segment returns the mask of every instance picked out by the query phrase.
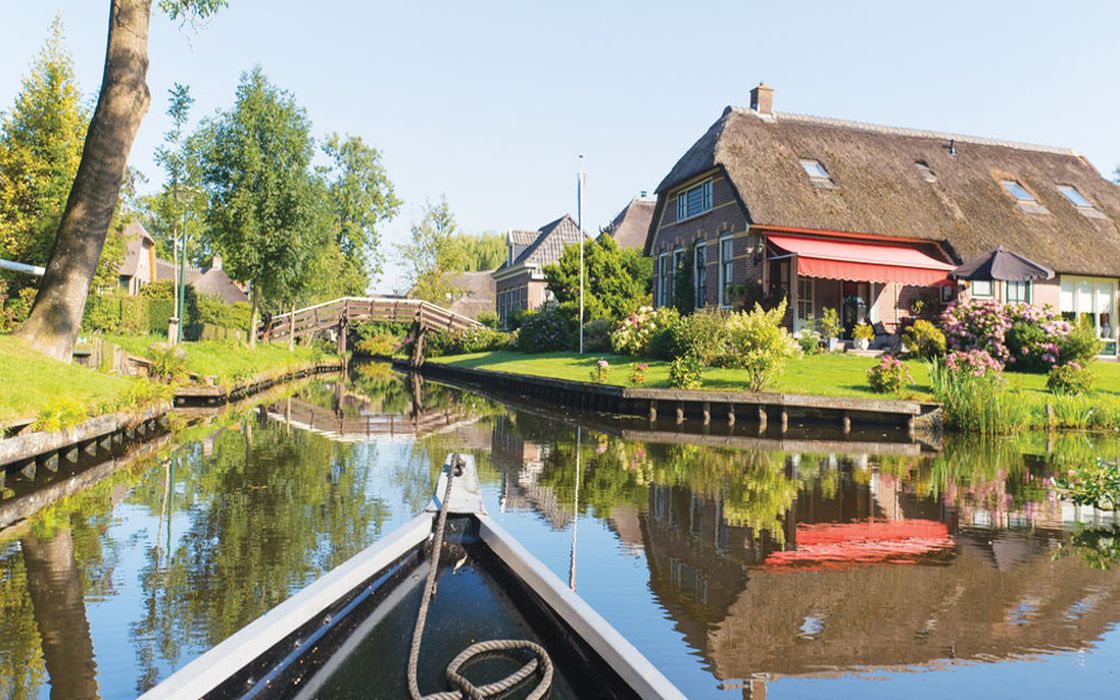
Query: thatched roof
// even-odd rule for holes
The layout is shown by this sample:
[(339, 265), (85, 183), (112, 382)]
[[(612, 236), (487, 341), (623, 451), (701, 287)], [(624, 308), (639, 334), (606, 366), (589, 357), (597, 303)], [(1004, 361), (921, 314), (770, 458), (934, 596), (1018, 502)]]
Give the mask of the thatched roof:
[(154, 240), (139, 221), (133, 220), (123, 229), (123, 235), (125, 242), (125, 257), (119, 269), (120, 276), (135, 276), (137, 272), (141, 255), (146, 253), (145, 242), (154, 246)]
[(621, 248), (628, 249), (640, 249), (644, 246), (656, 204), (656, 199), (634, 197), (611, 222), (605, 232), (612, 236)]
[[(783, 113), (763, 115), (748, 109), (729, 107), (676, 164), (656, 190), (663, 195), (680, 182), (718, 166), (727, 173), (753, 224), (885, 235), (945, 242), (961, 262), (1003, 245), (1059, 272), (1118, 276), (1120, 266), (1120, 188), (1102, 177), (1086, 159), (1072, 150)], [(836, 187), (814, 186), (802, 169), (799, 159), (818, 160), (830, 175)], [(1020, 206), (999, 184), (1002, 179), (1016, 180), (1034, 195), (1039, 206)], [(1056, 185), (1074, 185), (1094, 206), (1097, 211), (1078, 209), (1059, 192)]]
[(220, 297), (225, 303), (230, 304), (248, 301), (248, 295), (220, 268), (212, 268), (202, 273), (195, 281), (189, 282), (198, 295), (210, 295)]
[(573, 218), (567, 214), (543, 226), (535, 232), (521, 231), (510, 231), (509, 244), (515, 249), (512, 265), (508, 261), (497, 269), (501, 270), (523, 264), (539, 267), (558, 261), (564, 248), (580, 241), (580, 230)]

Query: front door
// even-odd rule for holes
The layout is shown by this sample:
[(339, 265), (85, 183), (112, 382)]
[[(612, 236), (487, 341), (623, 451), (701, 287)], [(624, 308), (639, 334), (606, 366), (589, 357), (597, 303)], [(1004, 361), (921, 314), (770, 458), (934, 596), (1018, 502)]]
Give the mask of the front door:
[(844, 329), (844, 337), (851, 339), (853, 329), (858, 323), (866, 322), (871, 301), (870, 294), (870, 284), (865, 282), (843, 281), (842, 289), (841, 321)]

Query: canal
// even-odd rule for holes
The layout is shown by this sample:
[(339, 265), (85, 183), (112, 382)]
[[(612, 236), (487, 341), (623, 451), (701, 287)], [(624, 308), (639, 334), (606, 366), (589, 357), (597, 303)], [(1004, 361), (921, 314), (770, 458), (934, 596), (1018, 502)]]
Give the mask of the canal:
[(427, 503), (446, 453), (458, 450), (476, 455), (488, 512), (627, 637), (690, 698), (938, 698), (946, 696), (1103, 696), (1115, 690), (1120, 661), (1120, 540), (1088, 526), (1116, 521), (1060, 500), (1049, 480), (1080, 461), (1120, 455), (1116, 437), (1031, 435), (1016, 441), (953, 441), (932, 449), (886, 436), (852, 436), (849, 448), (815, 440), (813, 431), (781, 442), (736, 435), (688, 434), (482, 397), (395, 373), (385, 365), (360, 365), (346, 382), (327, 377), (298, 383), (247, 406), (178, 418), (168, 446), (0, 533), (0, 697), (132, 698), (413, 516)]

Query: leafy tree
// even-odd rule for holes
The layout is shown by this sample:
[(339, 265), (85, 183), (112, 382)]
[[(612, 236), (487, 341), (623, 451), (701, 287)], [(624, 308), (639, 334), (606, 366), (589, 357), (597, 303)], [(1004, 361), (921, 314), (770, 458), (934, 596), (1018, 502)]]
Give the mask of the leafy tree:
[[(635, 276), (635, 271), (640, 269), (618, 245), (612, 237), (604, 235), (586, 242), (584, 246), (585, 275), (584, 282), (585, 321), (600, 319), (617, 321), (650, 302), (648, 288), (644, 280)], [(544, 271), (549, 287), (562, 308), (574, 322), (578, 315), (579, 295), (579, 244), (573, 244), (566, 247), (558, 263), (546, 266)]]
[(331, 164), (319, 168), (318, 172), (325, 182), (336, 251), (330, 251), (329, 257), (336, 258), (341, 255), (345, 268), (331, 268), (347, 282), (341, 292), (345, 294), (364, 294), (373, 277), (378, 277), (382, 271), (384, 256), (380, 249), (380, 235), (376, 227), (379, 223), (389, 220), (397, 214), (400, 204), (381, 160), (380, 151), (366, 144), (360, 137), (331, 133), (321, 148)]
[(451, 258), (462, 263), (462, 269), (457, 271), (466, 271), (470, 272), (494, 270), (506, 259), (507, 253), (506, 235), (496, 232), (486, 232), (478, 235), (464, 234), (458, 235), (451, 240), (450, 244), (454, 252)]
[[(312, 174), (310, 166), (314, 151), (308, 116), (291, 94), (271, 84), (258, 66), (242, 76), (234, 107), (203, 126), (209, 132), (202, 158), (204, 183), (209, 195), (209, 236), (234, 278), (249, 282), (254, 330), (262, 303), (283, 309), (301, 295), (309, 282), (308, 270), (326, 241), (327, 229), (323, 224), (324, 189), (321, 181)], [(250, 333), (250, 345), (255, 344), (255, 331)]]
[[(111, 0), (106, 56), (99, 98), (88, 129), (82, 154), (58, 229), (54, 247), (30, 316), (17, 331), (31, 346), (56, 359), (69, 360), (80, 325), (87, 295), (111, 222), (125, 175), (128, 155), (150, 100), (146, 79), (148, 63), (148, 37), (152, 0)], [(209, 16), (225, 5), (228, 0), (160, 0), (159, 5), (174, 20)]]
[(178, 271), (180, 254), (186, 254), (187, 240), (199, 234), (205, 214), (205, 201), (202, 190), (202, 178), (198, 139), (189, 138), (184, 131), (194, 102), (188, 86), (176, 82), (169, 90), (167, 115), (172, 118), (172, 128), (165, 133), (163, 142), (155, 151), (155, 161), (163, 169), (166, 179), (162, 191), (149, 201), (157, 217), (156, 233), (164, 254), (172, 260)]
[(406, 274), (412, 286), (408, 296), (446, 305), (455, 295), (455, 289), (446, 278), (446, 273), (464, 270), (466, 263), (463, 251), (455, 242), (458, 232), (458, 228), (445, 196), (441, 196), (437, 204), (426, 203), (421, 221), (411, 226), (409, 243), (399, 247), (406, 264)]
[(694, 273), (695, 247), (688, 249), (688, 254), (682, 255), (675, 274), (675, 287), (673, 291), (673, 304), (682, 316), (690, 314), (695, 310), (695, 292)]
[(10, 112), (0, 117), (0, 247), (8, 257), (31, 264), (45, 265), (49, 257), (58, 223), (80, 161), (89, 118), (74, 73), (74, 62), (65, 45), (61, 15), (54, 20), (47, 40), (24, 80)]

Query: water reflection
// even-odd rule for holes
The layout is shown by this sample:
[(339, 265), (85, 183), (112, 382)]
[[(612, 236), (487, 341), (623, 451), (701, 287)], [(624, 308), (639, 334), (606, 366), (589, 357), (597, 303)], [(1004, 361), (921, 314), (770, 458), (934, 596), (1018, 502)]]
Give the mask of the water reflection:
[[(349, 381), (318, 380), (179, 433), (177, 447), (98, 482), (95, 486), (0, 534), (0, 694), (15, 697), (125, 697), (141, 692), (413, 515), (428, 499), (444, 454), (461, 449), (475, 453), (489, 509), (558, 574), (574, 584), (578, 557), (580, 592), (691, 696), (720, 695), (719, 687), (795, 695), (800, 691), (778, 680), (907, 669), (937, 669), (965, 659), (998, 669), (1000, 662), (1077, 649), (1088, 660), (1117, 654), (1117, 642), (1102, 641), (1120, 618), (1120, 568), (1113, 564), (1119, 541), (1086, 528), (1113, 523), (1107, 515), (1065, 503), (1050, 489), (1049, 476), (1081, 460), (1118, 452), (1118, 442), (1075, 436), (992, 443), (953, 442), (933, 454), (913, 445), (821, 442), (732, 442), (712, 436), (690, 437), (584, 416), (508, 407), (435, 383), (400, 376), (382, 366), (361, 368)], [(1096, 690), (1092, 676), (1066, 678), (1066, 690)]]

